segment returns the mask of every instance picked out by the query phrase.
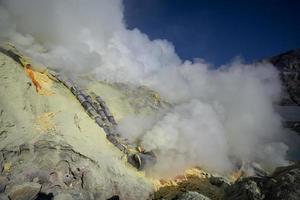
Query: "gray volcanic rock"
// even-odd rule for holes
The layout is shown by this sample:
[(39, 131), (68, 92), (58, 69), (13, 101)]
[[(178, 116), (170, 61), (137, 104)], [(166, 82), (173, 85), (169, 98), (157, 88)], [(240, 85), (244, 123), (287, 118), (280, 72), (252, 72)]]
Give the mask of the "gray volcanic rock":
[(225, 190), (225, 194), (224, 199), (227, 200), (296, 200), (300, 199), (300, 163), (289, 166), (277, 168), (271, 176), (261, 177), (262, 178), (255, 177), (251, 177), (243, 178), (232, 185)]
[(285, 127), (289, 128), (299, 133), (300, 133), (300, 74), (300, 49), (295, 49), (273, 57), (265, 60), (274, 65), (279, 71), (283, 86), (283, 95), (280, 104), (281, 106), (278, 107), (278, 111), (284, 119)]
[(281, 103), (284, 105), (300, 105), (300, 49), (296, 49), (273, 57), (268, 60), (269, 61), (279, 70), (281, 74), (281, 78), (285, 87), (285, 95)]
[(259, 180), (254, 180), (258, 178), (245, 178), (241, 180), (239, 180), (234, 184), (225, 190), (225, 194), (224, 199), (227, 200), (263, 200), (265, 196), (264, 195), (261, 189), (260, 183)]
[(197, 192), (187, 192), (183, 194), (182, 193), (181, 197), (178, 198), (178, 200), (209, 200), (211, 199)]
[(300, 163), (298, 163), (298, 164), (286, 167), (283, 167), (277, 168), (268, 181), (265, 187), (269, 190), (266, 194), (269, 200), (270, 199), (275, 199), (273, 200), (280, 199), (293, 200), (300, 199)]

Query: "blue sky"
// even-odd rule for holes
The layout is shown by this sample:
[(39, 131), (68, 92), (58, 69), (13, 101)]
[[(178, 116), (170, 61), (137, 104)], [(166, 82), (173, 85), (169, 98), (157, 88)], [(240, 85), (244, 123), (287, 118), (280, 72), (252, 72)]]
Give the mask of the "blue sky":
[(291, 49), (300, 48), (300, 0), (209, 0), (124, 0), (125, 4), (125, 21), (128, 28), (131, 29), (136, 27), (153, 39), (159, 38), (168, 40), (173, 43), (179, 56), (183, 59), (192, 59), (198, 57), (203, 58), (208, 62), (215, 65), (219, 65), (229, 63), (235, 56), (240, 56), (247, 62), (275, 55)]

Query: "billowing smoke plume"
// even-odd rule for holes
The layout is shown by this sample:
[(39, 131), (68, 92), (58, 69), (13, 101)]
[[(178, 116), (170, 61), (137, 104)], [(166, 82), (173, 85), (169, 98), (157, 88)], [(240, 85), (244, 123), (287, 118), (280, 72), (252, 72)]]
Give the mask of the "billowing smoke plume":
[[(284, 157), (288, 147), (279, 141), (282, 130), (280, 123), (280, 118), (273, 110), (272, 103), (280, 98), (280, 84), (277, 71), (269, 64), (246, 65), (237, 60), (216, 70), (210, 70), (208, 65), (200, 59), (194, 62), (181, 60), (175, 52), (172, 44), (165, 40), (151, 40), (137, 29), (127, 30), (123, 17), (123, 8), (121, 0), (0, 0), (0, 37), (2, 41), (10, 40), (32, 57), (62, 72), (71, 74), (88, 73), (96, 74), (99, 79), (145, 85), (158, 91), (164, 98), (173, 103), (174, 107), (162, 115), (160, 119), (130, 117), (121, 122), (121, 130), (133, 137), (141, 137), (144, 148), (157, 152), (159, 162), (153, 170), (160, 173), (171, 172), (177, 172), (187, 167), (198, 165), (221, 171), (231, 170), (233, 158), (248, 161), (256, 161), (268, 166), (274, 166), (285, 163)], [(131, 135), (127, 130), (132, 130), (136, 135)]]

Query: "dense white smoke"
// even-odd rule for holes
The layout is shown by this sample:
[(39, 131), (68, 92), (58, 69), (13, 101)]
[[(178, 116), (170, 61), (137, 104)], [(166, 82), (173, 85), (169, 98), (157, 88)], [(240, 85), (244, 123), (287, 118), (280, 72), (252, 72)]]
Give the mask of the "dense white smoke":
[[(11, 41), (28, 54), (38, 60), (58, 70), (72, 75), (82, 73), (93, 73), (100, 79), (137, 84), (142, 84), (157, 90), (165, 98), (175, 105), (171, 110), (163, 114), (160, 119), (131, 117), (121, 122), (121, 128), (125, 129), (124, 133), (133, 137), (141, 137), (144, 148), (157, 152), (159, 162), (153, 170), (162, 174), (177, 172), (187, 167), (198, 165), (207, 167), (220, 171), (230, 170), (232, 166), (232, 158), (248, 161), (256, 161), (270, 167), (285, 163), (284, 157), (288, 147), (279, 141), (282, 130), (279, 117), (273, 110), (272, 103), (280, 98), (280, 84), (277, 71), (269, 64), (245, 65), (239, 61), (235, 61), (229, 65), (221, 67), (217, 70), (210, 70), (208, 65), (200, 59), (194, 62), (181, 60), (175, 52), (172, 44), (165, 40), (151, 40), (137, 29), (128, 30), (123, 19), (123, 8), (121, 0), (0, 0), (0, 37), (2, 41)], [(136, 135), (130, 135), (127, 130), (132, 130)]]

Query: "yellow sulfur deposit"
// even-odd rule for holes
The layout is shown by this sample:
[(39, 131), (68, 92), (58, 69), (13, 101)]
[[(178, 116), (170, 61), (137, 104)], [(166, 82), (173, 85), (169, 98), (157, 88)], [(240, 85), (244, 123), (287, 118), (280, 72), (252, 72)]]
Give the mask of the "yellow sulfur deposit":
[(54, 94), (53, 90), (52, 92), (51, 90), (52, 84), (52, 80), (45, 74), (39, 72), (33, 71), (34, 76), (37, 82), (39, 83), (41, 87), (38, 91), (38, 94), (46, 96), (50, 96)]
[(54, 131), (56, 128), (54, 121), (54, 116), (55, 118), (56, 113), (52, 112), (47, 112), (37, 117), (36, 122), (37, 122), (38, 128), (39, 129), (44, 132)]
[(12, 163), (8, 162), (4, 164), (3, 168), (3, 172), (10, 172), (12, 168)]
[(182, 175), (178, 175), (171, 179), (152, 180), (156, 191), (155, 194), (154, 199), (164, 199), (169, 200), (174, 199), (179, 196), (186, 191), (195, 191), (200, 193), (212, 199), (213, 200), (217, 200), (221, 199), (222, 193), (222, 189), (214, 186), (209, 182), (209, 178), (211, 175), (206, 171), (200, 168), (194, 167), (196, 168), (191, 168), (186, 170)]
[(51, 91), (52, 81), (48, 76), (46, 73), (47, 71), (45, 67), (45, 71), (41, 72), (35, 70), (31, 63), (32, 63), (29, 58), (22, 57), (20, 60), (24, 68), (26, 75), (30, 78), (36, 89), (36, 92), (40, 95), (46, 96), (50, 96), (54, 94), (55, 93)]

